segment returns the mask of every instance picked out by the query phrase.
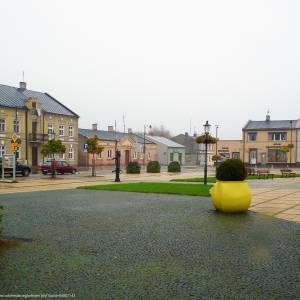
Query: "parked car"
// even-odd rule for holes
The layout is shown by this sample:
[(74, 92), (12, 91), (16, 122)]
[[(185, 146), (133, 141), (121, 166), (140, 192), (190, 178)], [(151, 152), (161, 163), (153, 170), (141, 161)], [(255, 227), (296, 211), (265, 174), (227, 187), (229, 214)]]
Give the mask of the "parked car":
[[(69, 173), (74, 174), (78, 171), (77, 170), (74, 166), (71, 165), (67, 162), (62, 160), (63, 161), (54, 161), (54, 165), (53, 167), (55, 172), (61, 174)], [(52, 161), (50, 160), (48, 160), (40, 167), (42, 172), (44, 175), (49, 174), (52, 172)]]
[[(21, 175), (25, 177), (29, 176), (31, 172), (31, 168), (29, 166), (22, 164), (18, 162), (16, 162), (16, 175)], [(5, 168), (4, 170), (4, 174), (7, 175), (13, 176), (13, 169), (11, 168)], [(2, 176), (2, 159), (0, 159), (0, 176)]]

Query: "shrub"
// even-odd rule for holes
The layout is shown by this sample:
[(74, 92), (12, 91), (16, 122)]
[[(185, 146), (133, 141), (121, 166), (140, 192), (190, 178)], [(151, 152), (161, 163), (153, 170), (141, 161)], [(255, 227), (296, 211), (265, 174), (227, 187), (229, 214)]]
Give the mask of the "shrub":
[(129, 162), (128, 166), (127, 164), (126, 172), (129, 174), (139, 174), (141, 169), (140, 164), (139, 166), (138, 162)]
[(217, 161), (221, 161), (222, 159), (223, 158), (219, 155), (213, 155), (212, 158), (212, 160), (216, 162)]
[(159, 162), (157, 161), (150, 161), (147, 166), (147, 172), (150, 173), (160, 173), (160, 167), (161, 169)]
[(168, 168), (168, 172), (181, 172), (181, 167), (179, 163), (180, 162), (174, 161), (173, 161), (169, 163)]
[(247, 172), (244, 164), (241, 160), (235, 159), (227, 159), (227, 160), (220, 164), (216, 171), (216, 178), (221, 181), (244, 181), (247, 176)]

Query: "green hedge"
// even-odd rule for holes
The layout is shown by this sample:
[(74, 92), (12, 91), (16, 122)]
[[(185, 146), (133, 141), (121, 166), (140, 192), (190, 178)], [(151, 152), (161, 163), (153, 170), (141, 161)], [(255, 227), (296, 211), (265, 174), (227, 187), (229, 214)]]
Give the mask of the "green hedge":
[(216, 178), (221, 181), (241, 181), (245, 180), (247, 176), (247, 172), (244, 164), (241, 160), (235, 159), (227, 159), (227, 160), (220, 164), (216, 171)]
[(147, 166), (147, 172), (150, 173), (160, 173), (160, 171), (161, 167), (158, 161), (150, 161)]
[(181, 167), (179, 163), (180, 162), (174, 161), (172, 162), (170, 162), (168, 166), (168, 172), (181, 172)]
[(126, 170), (127, 174), (139, 174), (141, 169), (140, 164), (139, 166), (138, 162), (129, 162), (129, 164), (127, 166)]

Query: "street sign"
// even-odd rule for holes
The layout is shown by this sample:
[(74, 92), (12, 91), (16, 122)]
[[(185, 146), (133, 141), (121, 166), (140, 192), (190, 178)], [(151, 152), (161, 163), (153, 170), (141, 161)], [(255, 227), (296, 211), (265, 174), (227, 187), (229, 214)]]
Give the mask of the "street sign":
[(18, 138), (16, 134), (15, 133), (13, 134), (11, 140), (12, 138), (13, 143), (15, 143), (17, 139)]
[(18, 149), (18, 144), (16, 143), (11, 143), (11, 148), (13, 151), (17, 151)]

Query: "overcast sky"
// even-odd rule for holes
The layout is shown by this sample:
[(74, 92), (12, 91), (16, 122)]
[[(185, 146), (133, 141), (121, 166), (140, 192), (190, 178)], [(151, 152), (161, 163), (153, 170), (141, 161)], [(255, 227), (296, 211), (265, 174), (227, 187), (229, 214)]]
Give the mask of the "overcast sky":
[(80, 127), (89, 128), (91, 123), (97, 122), (102, 129), (117, 122), (119, 130), (123, 128), (122, 115), (125, 114), (126, 126), (141, 131), (144, 124), (163, 125), (175, 134), (190, 131), (190, 119), (192, 123), (192, 130), (202, 130), (202, 125), (207, 119), (212, 124), (220, 124), (220, 138), (236, 139), (241, 137), (241, 129), (249, 119), (260, 120), (265, 118), (266, 111), (270, 109), (272, 119), (300, 119), (300, 1), (229, 0), (159, 1), (132, 0), (81, 1), (69, 0), (47, 1), (1, 0), (0, 5), (1, 14), (0, 23), (1, 38), (0, 49), (0, 83), (17, 86), (22, 77), (22, 71), (25, 70), (25, 80), (30, 89), (48, 92), (80, 115)]

